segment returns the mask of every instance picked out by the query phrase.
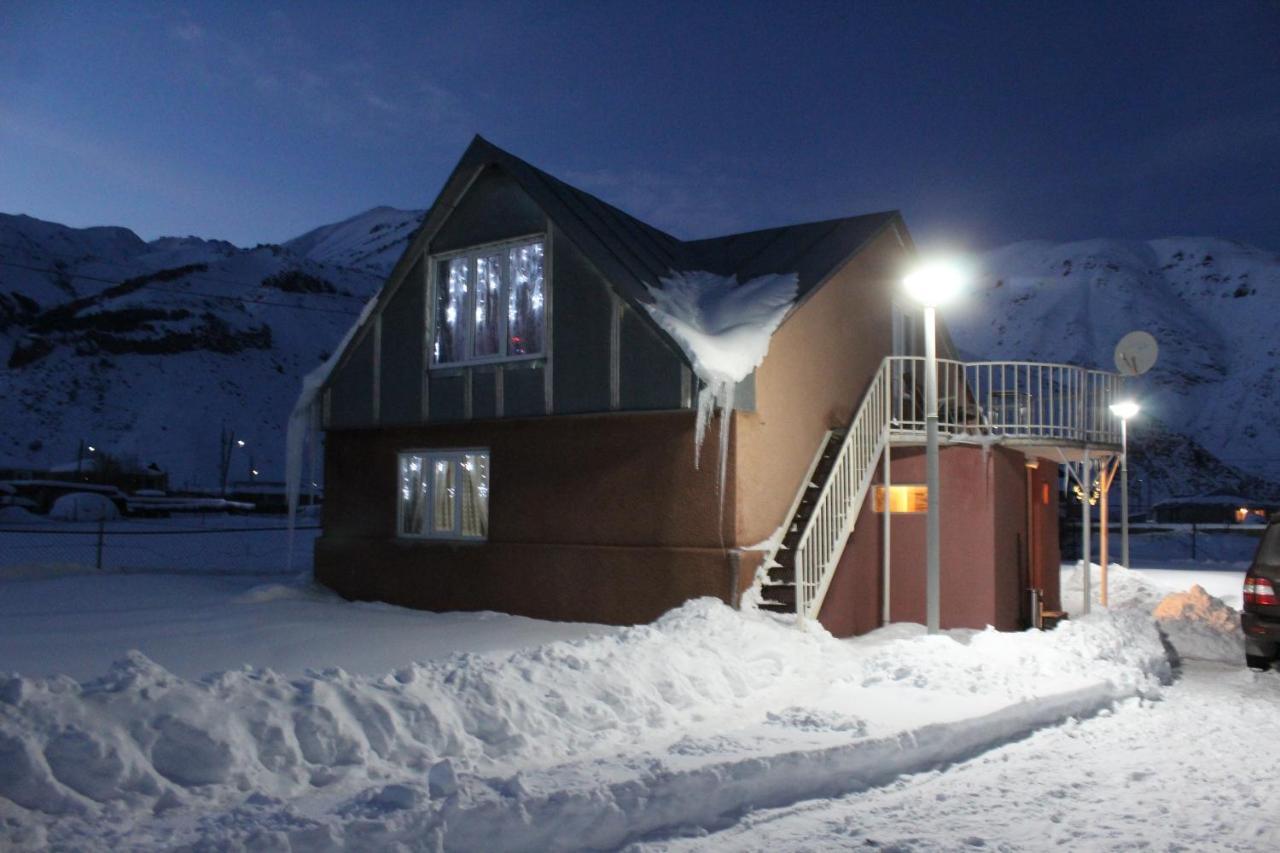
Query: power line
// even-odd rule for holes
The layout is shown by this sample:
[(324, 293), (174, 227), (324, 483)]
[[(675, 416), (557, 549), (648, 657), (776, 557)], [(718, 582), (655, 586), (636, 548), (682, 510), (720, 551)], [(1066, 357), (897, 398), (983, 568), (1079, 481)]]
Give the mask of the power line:
[[(239, 303), (246, 305), (259, 305), (336, 314), (347, 316), (358, 316), (358, 312), (307, 305), (294, 304), (190, 290), (176, 290), (155, 284), (136, 285), (137, 289), (155, 290), (172, 297), (191, 296)], [(38, 267), (0, 259), (0, 265), (38, 272), (54, 274), (112, 285), (123, 285), (131, 280), (116, 280), (80, 273), (72, 273), (54, 268)], [(202, 277), (197, 273), (191, 273), (188, 277), (195, 278)], [(234, 282), (238, 286), (243, 286), (245, 282)], [(333, 296), (337, 294), (307, 294)], [(221, 281), (217, 279), (207, 279), (213, 281)]]

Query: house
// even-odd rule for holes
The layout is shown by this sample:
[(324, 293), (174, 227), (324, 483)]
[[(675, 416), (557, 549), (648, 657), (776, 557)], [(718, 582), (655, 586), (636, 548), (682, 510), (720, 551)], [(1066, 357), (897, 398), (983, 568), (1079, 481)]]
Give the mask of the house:
[(1173, 498), (1154, 504), (1151, 509), (1152, 521), (1159, 524), (1172, 523), (1226, 524), (1238, 523), (1265, 524), (1270, 515), (1280, 510), (1280, 501), (1227, 493), (1214, 493)]
[[(318, 395), (325, 440), (326, 501), (314, 558), (316, 578), (345, 596), (436, 610), (494, 610), (543, 618), (624, 624), (645, 622), (695, 596), (714, 596), (736, 606), (761, 575), (764, 605), (818, 619), (837, 635), (865, 632), (887, 621), (924, 621), (924, 429), (920, 313), (901, 298), (899, 283), (915, 252), (903, 218), (891, 211), (686, 242), (654, 228), (477, 137), (462, 157), (375, 302), (336, 357)], [(1032, 587), (1050, 610), (1058, 607), (1057, 506), (1059, 463), (1118, 451), (1118, 425), (1105, 410), (1119, 378), (1070, 366), (958, 362), (942, 330), (942, 625), (1015, 629), (1030, 624)], [(652, 290), (675, 273), (695, 271), (749, 282), (770, 274), (794, 274), (795, 298), (757, 369), (737, 385), (729, 413), (721, 492), (717, 429), (709, 429), (701, 464), (694, 466), (700, 380), (688, 355), (651, 315)]]

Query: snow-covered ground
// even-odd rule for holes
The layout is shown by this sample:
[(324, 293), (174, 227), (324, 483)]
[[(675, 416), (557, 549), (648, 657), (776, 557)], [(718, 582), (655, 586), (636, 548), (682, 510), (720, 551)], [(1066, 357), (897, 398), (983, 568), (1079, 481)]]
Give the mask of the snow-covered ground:
[[(1196, 657), (1230, 659), (1238, 636), (1225, 605), (1205, 593), (1164, 600), (1158, 631), (1149, 606), (1190, 578), (1113, 569), (1112, 609), (1041, 634), (956, 631), (929, 638), (919, 626), (897, 625), (854, 640), (838, 640), (767, 614), (734, 611), (712, 600), (693, 601), (650, 626), (628, 629), (537, 622), (490, 614), (435, 614), (344, 602), (289, 576), (87, 574), (0, 581), (0, 670), (16, 671), (0, 680), (0, 849), (125, 850), (193, 846), (197, 849), (609, 849), (629, 843), (698, 848), (823, 849), (875, 842), (948, 850), (968, 840), (1017, 849), (1065, 843), (1138, 844), (1143, 823), (1105, 816), (1106, 834), (1095, 836), (1072, 817), (1072, 799), (1085, 803), (1112, 785), (1109, 816), (1120, 815), (1119, 788), (1139, 785), (1131, 806), (1152, 821), (1157, 791), (1194, 804), (1186, 814), (1232, 820), (1240, 789), (1262, 798), (1261, 782), (1196, 792), (1181, 784), (1189, 760), (1203, 781), (1227, 778), (1193, 724), (1212, 710), (1218, 678), (1223, 706), (1207, 730), (1237, 768), (1245, 756), (1230, 751), (1259, 739), (1280, 743), (1272, 717), (1250, 710), (1241, 729), (1223, 718), (1251, 701), (1275, 702), (1274, 676), (1249, 677), (1238, 663), (1204, 665)], [(1113, 771), (1105, 754), (1081, 757), (1094, 736), (1137, 739), (1144, 726), (1170, 731), (1145, 765), (1128, 753)], [(1225, 593), (1240, 568), (1193, 578)], [(1182, 652), (1183, 680), (1174, 677), (1160, 631)], [(1230, 839), (1248, 839), (1260, 820), (1232, 827)], [(1009, 807), (1011, 789), (1031, 801), (1026, 810)], [(1201, 693), (1176, 706), (1194, 675)], [(1264, 777), (1275, 763), (1253, 764)]]
[(746, 851), (830, 851), (839, 850), (950, 851), (976, 849), (1011, 851), (1057, 850), (1272, 851), (1280, 848), (1280, 830), (1272, 806), (1280, 756), (1280, 727), (1274, 710), (1280, 705), (1280, 674), (1254, 674), (1238, 665), (1191, 662), (1158, 700), (1128, 699), (1090, 719), (1047, 728), (956, 765), (900, 777), (879, 788), (841, 798), (809, 800), (782, 808), (754, 810), (720, 833), (691, 832), (689, 837), (635, 845), (631, 852), (705, 850)]
[(494, 613), (428, 613), (376, 603), (348, 603), (329, 591), (288, 575), (190, 575), (166, 573), (119, 575), (94, 573), (0, 583), (0, 670), (32, 675), (62, 675), (91, 680), (136, 649), (177, 676), (188, 678), (250, 666), (294, 676), (311, 669), (337, 668), (367, 676), (381, 675), (407, 663), (449, 656), (458, 652), (499, 652), (614, 630), (604, 626), (540, 621)]

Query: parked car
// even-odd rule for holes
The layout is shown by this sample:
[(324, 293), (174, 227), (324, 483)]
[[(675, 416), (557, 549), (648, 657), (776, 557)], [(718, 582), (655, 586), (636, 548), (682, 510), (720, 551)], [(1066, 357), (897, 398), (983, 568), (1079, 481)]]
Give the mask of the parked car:
[(1280, 649), (1280, 600), (1277, 596), (1277, 589), (1280, 585), (1280, 512), (1271, 517), (1267, 528), (1263, 533), (1252, 563), (1244, 581), (1244, 602), (1241, 620), (1246, 642), (1246, 663), (1250, 668), (1264, 671), (1270, 668)]

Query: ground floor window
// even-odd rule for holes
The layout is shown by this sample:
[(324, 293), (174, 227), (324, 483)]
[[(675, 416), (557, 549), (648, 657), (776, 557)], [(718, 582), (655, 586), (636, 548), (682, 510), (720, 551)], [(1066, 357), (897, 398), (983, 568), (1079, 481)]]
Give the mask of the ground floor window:
[(490, 457), (487, 449), (450, 450), (407, 450), (399, 454), (399, 484), (397, 506), (399, 536), (408, 537), (471, 540), (485, 540), (488, 532), (488, 502)]
[[(927, 511), (928, 501), (927, 486), (919, 484), (893, 485), (889, 487), (888, 494), (889, 511), (894, 514), (907, 513), (923, 513)], [(874, 512), (881, 513), (885, 512), (885, 487), (876, 485), (874, 495)]]

